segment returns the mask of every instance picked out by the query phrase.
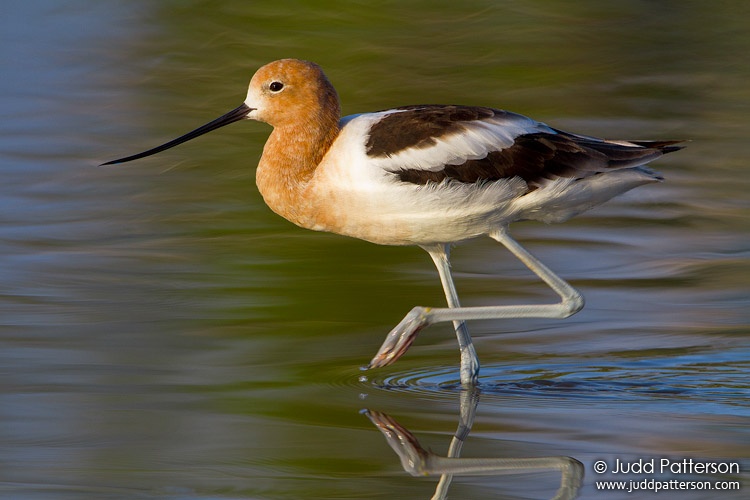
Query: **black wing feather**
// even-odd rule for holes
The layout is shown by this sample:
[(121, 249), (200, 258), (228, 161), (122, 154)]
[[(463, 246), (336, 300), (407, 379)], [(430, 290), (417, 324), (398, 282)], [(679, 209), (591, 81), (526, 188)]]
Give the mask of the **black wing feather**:
[[(465, 183), (485, 182), (520, 177), (534, 190), (548, 180), (563, 177), (582, 178), (611, 170), (637, 167), (683, 147), (674, 145), (682, 141), (611, 141), (569, 133), (551, 128), (552, 132), (531, 133), (517, 136), (512, 146), (489, 151), (485, 157), (478, 159), (469, 159), (458, 165), (448, 164), (439, 169), (400, 169), (393, 172), (401, 181), (418, 184), (448, 180)], [(410, 147), (425, 148), (434, 145), (440, 137), (461, 132), (473, 122), (487, 120), (509, 112), (482, 107), (425, 105), (398, 108), (403, 111), (388, 115), (372, 127), (366, 146), (367, 155), (374, 157), (386, 157)]]

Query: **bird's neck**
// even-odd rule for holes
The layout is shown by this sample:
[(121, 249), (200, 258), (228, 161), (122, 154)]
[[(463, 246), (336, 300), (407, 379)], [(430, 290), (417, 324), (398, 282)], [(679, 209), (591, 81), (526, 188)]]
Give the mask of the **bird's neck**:
[(274, 212), (299, 225), (306, 225), (303, 221), (310, 210), (306, 203), (305, 194), (316, 169), (336, 138), (339, 132), (339, 115), (337, 107), (322, 116), (317, 116), (313, 119), (275, 127), (265, 145), (256, 175), (256, 183), (266, 203)]

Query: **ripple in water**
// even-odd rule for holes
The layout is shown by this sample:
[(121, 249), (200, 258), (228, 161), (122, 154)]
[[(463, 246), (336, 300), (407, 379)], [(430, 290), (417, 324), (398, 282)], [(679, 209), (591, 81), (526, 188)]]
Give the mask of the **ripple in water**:
[[(624, 404), (630, 403), (639, 404), (649, 400), (655, 409), (661, 405), (673, 409), (684, 403), (685, 410), (694, 413), (703, 407), (707, 413), (716, 413), (721, 405), (721, 413), (750, 416), (750, 394), (747, 381), (732, 377), (717, 385), (718, 370), (712, 370), (713, 378), (706, 378), (705, 366), (696, 366), (687, 359), (681, 365), (673, 358), (665, 358), (663, 364), (651, 359), (646, 366), (633, 366), (632, 360), (593, 365), (578, 364), (546, 364), (542, 366), (506, 365), (483, 365), (479, 380), (479, 388), (484, 400), (488, 397), (558, 398), (561, 404), (577, 404), (581, 401)], [(384, 391), (416, 394), (434, 399), (452, 398), (461, 388), (457, 366), (445, 366), (398, 372), (383, 375), (369, 372), (358, 379), (357, 384)], [(734, 374), (734, 371), (727, 371), (727, 375)]]

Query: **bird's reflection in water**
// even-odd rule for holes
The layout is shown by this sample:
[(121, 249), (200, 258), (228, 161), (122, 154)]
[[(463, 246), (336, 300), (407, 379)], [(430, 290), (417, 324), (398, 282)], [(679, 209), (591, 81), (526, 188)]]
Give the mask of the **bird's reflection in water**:
[(512, 474), (557, 470), (562, 471), (561, 483), (552, 500), (572, 499), (577, 498), (584, 474), (584, 467), (577, 459), (564, 456), (529, 458), (460, 458), (461, 449), (472, 427), (479, 400), (477, 390), (462, 390), (461, 395), (459, 424), (450, 444), (447, 456), (443, 457), (423, 448), (413, 434), (388, 415), (377, 411), (363, 410), (363, 412), (384, 435), (387, 442), (399, 457), (404, 470), (414, 476), (441, 475), (432, 500), (446, 499), (453, 475), (489, 475)]

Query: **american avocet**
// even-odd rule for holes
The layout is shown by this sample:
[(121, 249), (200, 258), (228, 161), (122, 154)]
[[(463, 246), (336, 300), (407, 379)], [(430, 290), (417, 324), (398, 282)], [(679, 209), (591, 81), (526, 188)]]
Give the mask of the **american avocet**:
[[(518, 114), (486, 107), (450, 105), (418, 105), (341, 117), (338, 95), (318, 64), (286, 58), (261, 67), (251, 79), (245, 103), (213, 121), (163, 145), (103, 165), (122, 163), (155, 154), (225, 125), (247, 118), (273, 125), (257, 169), (256, 183), (266, 203), (274, 212), (304, 228), (341, 234), (385, 245), (418, 245), (426, 250), (436, 265), (449, 308), (414, 307), (387, 336), (368, 368), (381, 367), (393, 363), (407, 351), (421, 329), (433, 323), (453, 321), (461, 353), (460, 377), (463, 385), (476, 384), (480, 365), (465, 320), (519, 317), (565, 318), (579, 311), (585, 303), (581, 294), (529, 253), (507, 233), (511, 222), (530, 219), (546, 222), (561, 222), (640, 185), (660, 181), (661, 177), (642, 165), (680, 148), (679, 141), (612, 141), (565, 132)], [(501, 243), (561, 296), (559, 304), (461, 307), (450, 271), (449, 250), (451, 244), (484, 235)]]

